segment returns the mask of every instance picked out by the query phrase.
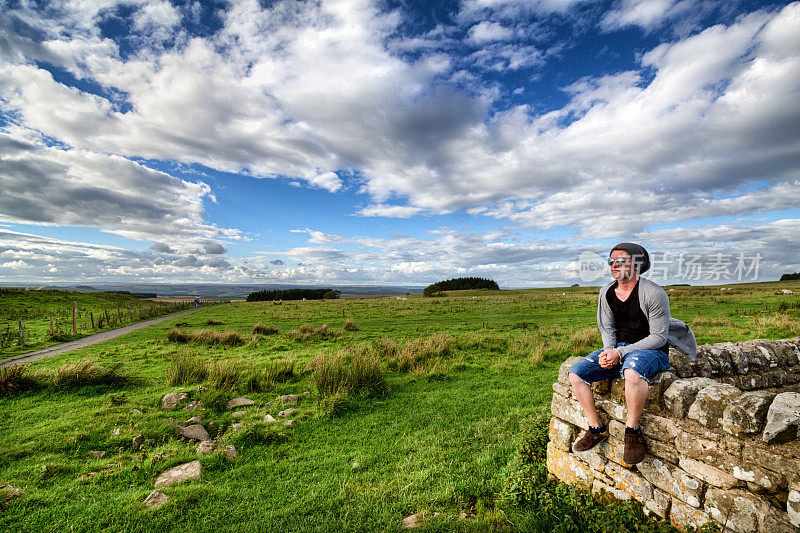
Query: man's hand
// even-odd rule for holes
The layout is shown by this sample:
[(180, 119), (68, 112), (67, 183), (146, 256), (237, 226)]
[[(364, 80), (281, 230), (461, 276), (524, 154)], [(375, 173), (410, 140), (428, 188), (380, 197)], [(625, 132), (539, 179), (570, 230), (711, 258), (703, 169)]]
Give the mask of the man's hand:
[(610, 369), (616, 366), (620, 363), (621, 357), (619, 353), (616, 349), (610, 349), (602, 352), (599, 356), (599, 363), (601, 367), (606, 369)]

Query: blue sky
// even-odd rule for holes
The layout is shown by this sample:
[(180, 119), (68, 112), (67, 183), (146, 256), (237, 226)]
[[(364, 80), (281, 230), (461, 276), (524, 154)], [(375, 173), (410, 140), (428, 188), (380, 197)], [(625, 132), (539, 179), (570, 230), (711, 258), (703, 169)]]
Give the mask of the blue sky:
[[(697, 0), (467, 0), (443, 2), (350, 0), (193, 2), (103, 0), (90, 2), (0, 2), (0, 282), (31, 284), (104, 281), (423, 285), (462, 274), (491, 277), (506, 288), (590, 283), (581, 267), (583, 251), (604, 255), (617, 241), (638, 241), (663, 260), (660, 282), (717, 283), (772, 279), (800, 268), (800, 3)], [(735, 269), (743, 261), (756, 266), (745, 280)], [(690, 255), (700, 267), (688, 275), (681, 268)]]

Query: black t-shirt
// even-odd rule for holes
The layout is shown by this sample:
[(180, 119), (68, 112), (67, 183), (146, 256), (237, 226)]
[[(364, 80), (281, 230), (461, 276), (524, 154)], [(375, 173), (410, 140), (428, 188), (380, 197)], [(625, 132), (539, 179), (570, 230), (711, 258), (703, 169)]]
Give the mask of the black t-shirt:
[(650, 334), (649, 329), (649, 321), (639, 305), (639, 299), (638, 295), (639, 283), (637, 283), (627, 299), (622, 303), (616, 295), (615, 290), (618, 284), (616, 282), (607, 292), (607, 298), (609, 305), (614, 317), (616, 332), (617, 342), (624, 342), (632, 344), (646, 337)]

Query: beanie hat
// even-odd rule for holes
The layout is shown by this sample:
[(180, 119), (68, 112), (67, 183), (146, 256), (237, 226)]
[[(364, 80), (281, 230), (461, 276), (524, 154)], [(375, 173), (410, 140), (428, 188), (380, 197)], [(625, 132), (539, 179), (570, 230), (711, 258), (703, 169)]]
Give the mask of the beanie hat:
[(618, 244), (612, 248), (612, 252), (615, 250), (622, 250), (628, 253), (631, 257), (635, 266), (639, 266), (639, 274), (642, 274), (650, 269), (650, 260), (648, 252), (639, 244), (627, 242), (623, 242)]

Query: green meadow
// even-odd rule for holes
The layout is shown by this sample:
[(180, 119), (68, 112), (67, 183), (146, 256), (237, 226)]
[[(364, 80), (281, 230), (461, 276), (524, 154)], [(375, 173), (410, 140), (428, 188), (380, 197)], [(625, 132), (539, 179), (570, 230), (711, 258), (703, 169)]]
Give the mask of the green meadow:
[[(0, 487), (11, 485), (21, 492), (0, 491), (0, 531), (400, 531), (404, 517), (416, 514), (424, 531), (673, 531), (668, 524), (645, 518), (640, 508), (631, 503), (602, 505), (585, 492), (550, 480), (543, 465), (553, 383), (562, 360), (601, 347), (595, 323), (597, 287), (498, 291), (459, 291), (435, 299), (418, 296), (221, 304), (90, 347), (41, 360), (20, 370), (0, 370)], [(669, 291), (672, 315), (691, 324), (700, 343), (800, 336), (800, 282), (772, 282), (711, 287), (675, 287)], [(201, 411), (204, 425), (223, 444), (236, 446), (238, 457), (196, 454), (196, 444), (180, 439), (170, 420), (186, 420)], [(202, 478), (162, 489), (170, 499), (156, 510), (142, 505), (163, 470), (197, 459), (202, 463)], [(158, 405), (163, 395), (182, 390), (206, 406), (200, 411), (162, 410)], [(240, 395), (256, 402), (236, 412), (225, 408), (227, 401)], [(284, 426), (279, 411), (293, 406), (292, 426)], [(298, 404), (281, 406), (280, 395), (298, 394)], [(144, 437), (140, 449), (131, 444), (136, 435)], [(90, 456), (89, 451), (106, 452), (100, 459)], [(277, 422), (263, 421), (269, 413)]]

